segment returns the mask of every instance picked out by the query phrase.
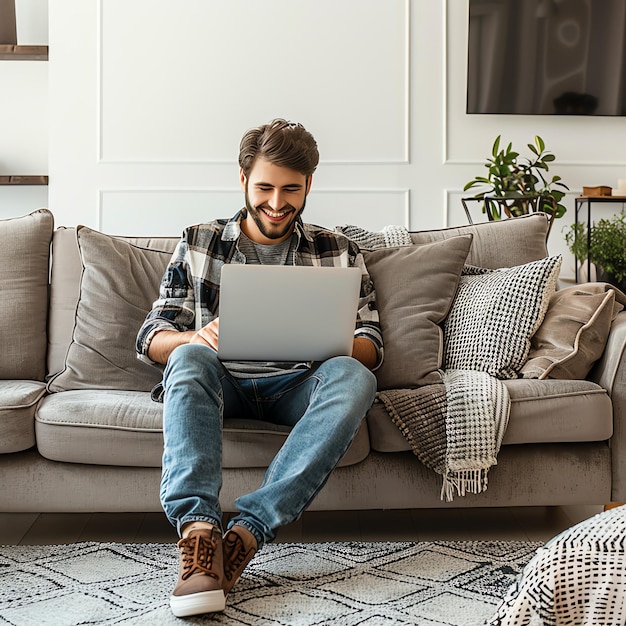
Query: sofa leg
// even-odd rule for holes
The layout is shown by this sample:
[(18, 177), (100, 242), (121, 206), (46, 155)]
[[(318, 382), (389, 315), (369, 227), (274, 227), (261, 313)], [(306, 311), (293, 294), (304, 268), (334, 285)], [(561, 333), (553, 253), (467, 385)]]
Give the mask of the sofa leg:
[(605, 505), (604, 506), (604, 511), (607, 511), (611, 509), (625, 505), (626, 503), (622, 502), (612, 502)]

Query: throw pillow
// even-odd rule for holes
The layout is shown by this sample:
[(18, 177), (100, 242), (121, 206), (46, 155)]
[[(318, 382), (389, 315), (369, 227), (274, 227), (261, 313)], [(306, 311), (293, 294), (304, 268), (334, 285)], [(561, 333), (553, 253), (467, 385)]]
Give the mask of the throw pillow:
[(411, 232), (413, 243), (423, 244), (449, 237), (472, 233), (474, 238), (467, 262), (480, 267), (494, 269), (519, 265), (542, 259), (547, 256), (546, 238), (548, 233), (548, 219), (545, 213), (534, 213), (519, 217), (435, 230)]
[(524, 378), (533, 378), (584, 379), (593, 365), (600, 357), (604, 351), (613, 320), (626, 304), (626, 296), (606, 283), (587, 283), (566, 288), (553, 294), (544, 320), (532, 339), (528, 360), (520, 372)]
[(77, 303), (72, 341), (67, 352), (64, 369), (49, 381), (48, 389), (53, 392), (80, 389), (104, 389), (138, 391), (149, 391), (161, 378), (160, 370), (137, 359), (135, 348), (136, 335), (158, 293), (160, 282), (171, 256), (169, 252), (138, 247), (122, 240), (85, 227), (78, 227), (76, 233), (83, 268), (80, 285), (80, 295)]
[(374, 284), (384, 344), (384, 362), (376, 372), (379, 389), (415, 388), (422, 385), (441, 383), (442, 348), (443, 342), (441, 325), (448, 312), (456, 291), (462, 269), (472, 243), (472, 235), (466, 235), (424, 245), (382, 249), (363, 253), (366, 266)]
[(444, 369), (465, 369), (483, 371), (497, 378), (506, 379), (516, 378), (529, 354), (531, 338), (543, 320), (547, 310), (550, 297), (555, 291), (557, 278), (561, 264), (561, 256), (554, 256), (509, 268), (503, 268), (482, 273), (473, 271), (461, 277), (458, 290), (449, 315), (444, 324)]
[(2, 358), (0, 362), (0, 379), (11, 380), (34, 380), (43, 381), (45, 376), (47, 339), (48, 285), (50, 246), (54, 225), (53, 214), (46, 209), (40, 209), (27, 215), (0, 221), (0, 283), (2, 287), (2, 296), (0, 300), (0, 344), (2, 348)]

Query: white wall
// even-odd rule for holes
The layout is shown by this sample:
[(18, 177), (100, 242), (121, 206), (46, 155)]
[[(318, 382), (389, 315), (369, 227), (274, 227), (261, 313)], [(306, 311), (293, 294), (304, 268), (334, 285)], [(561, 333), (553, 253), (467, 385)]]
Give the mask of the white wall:
[[(232, 214), (241, 204), (236, 163), (238, 141), (245, 130), (278, 115), (303, 122), (317, 137), (322, 157), (306, 212), (307, 220), (331, 226), (354, 222), (373, 229), (400, 223), (417, 230), (466, 223), (460, 200), (464, 183), (484, 170), (483, 164), (498, 133), (522, 148), (538, 133), (558, 158), (553, 169), (570, 187), (567, 217), (555, 224), (550, 240), (551, 253), (567, 253), (560, 229), (573, 221), (574, 199), (584, 185), (613, 185), (626, 176), (626, 118), (465, 115), (465, 91), (467, 0), (235, 0), (228, 2), (189, 0), (176, 4), (165, 0), (50, 0), (49, 123), (49, 204), (59, 225), (81, 223), (118, 234), (178, 234), (186, 224)], [(568, 257), (563, 274), (573, 275), (573, 265)], [(41, 76), (28, 80), (45, 92)]]

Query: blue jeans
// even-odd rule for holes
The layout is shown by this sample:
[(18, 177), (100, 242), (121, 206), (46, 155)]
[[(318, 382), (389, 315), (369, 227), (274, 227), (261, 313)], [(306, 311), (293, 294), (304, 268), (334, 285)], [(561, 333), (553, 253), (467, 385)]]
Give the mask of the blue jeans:
[(323, 486), (351, 443), (376, 394), (376, 377), (364, 365), (351, 357), (336, 357), (318, 364), (310, 370), (265, 378), (237, 379), (228, 373), (211, 348), (198, 344), (188, 344), (176, 348), (169, 358), (164, 374), (163, 384), (165, 392), (163, 420), (164, 442), (161, 501), (165, 514), (180, 534), (182, 526), (190, 521), (206, 521), (222, 527), (219, 494), (222, 484), (222, 438), (223, 418), (257, 419), (293, 427), (290, 434), (268, 468), (262, 484), (256, 491), (239, 497), (235, 502), (239, 514), (229, 524), (240, 524), (252, 532), (260, 546), (274, 539), (278, 528), (297, 519)]

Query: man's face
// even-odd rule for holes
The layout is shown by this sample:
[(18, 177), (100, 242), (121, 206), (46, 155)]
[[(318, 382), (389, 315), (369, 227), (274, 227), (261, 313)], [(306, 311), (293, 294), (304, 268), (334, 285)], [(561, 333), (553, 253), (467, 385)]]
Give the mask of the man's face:
[(247, 215), (242, 224), (242, 231), (253, 241), (263, 244), (275, 244), (286, 240), (293, 232), (298, 215), (303, 211), (312, 178), (288, 168), (278, 166), (263, 159), (257, 159), (247, 178), (240, 169), (240, 179), (245, 195)]

